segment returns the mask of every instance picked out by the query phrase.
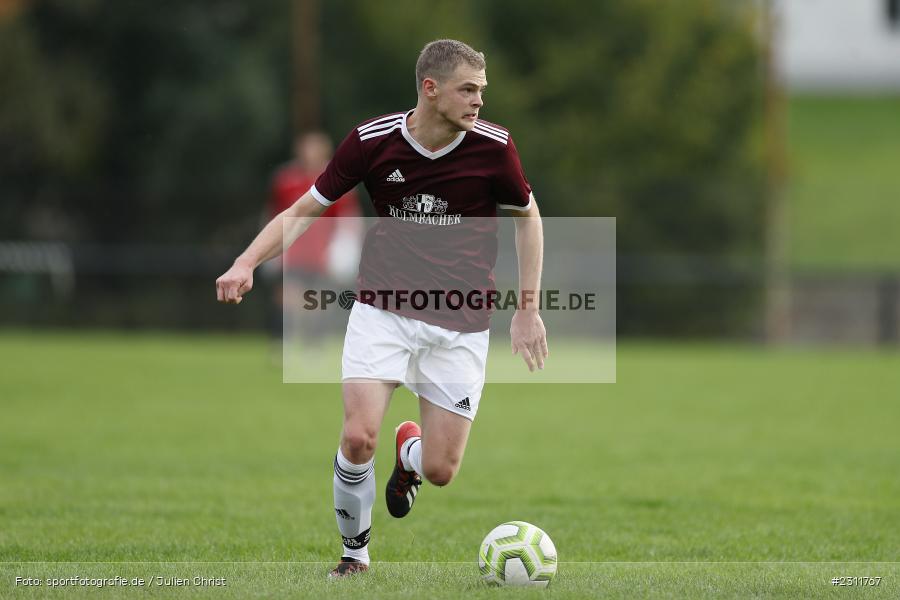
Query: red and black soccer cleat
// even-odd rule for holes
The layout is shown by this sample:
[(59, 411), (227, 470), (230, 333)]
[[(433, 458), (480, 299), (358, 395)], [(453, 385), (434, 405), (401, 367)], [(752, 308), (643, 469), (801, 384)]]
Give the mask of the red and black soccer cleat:
[(401, 448), (408, 439), (415, 437), (421, 437), (421, 429), (415, 422), (407, 421), (400, 424), (396, 429), (396, 460), (394, 469), (386, 487), (386, 502), (389, 513), (396, 518), (405, 517), (410, 511), (422, 482), (420, 476), (413, 471), (405, 470), (400, 457)]
[(348, 557), (342, 557), (339, 563), (328, 575), (329, 578), (337, 578), (349, 576), (365, 572), (368, 570), (368, 565), (356, 559)]

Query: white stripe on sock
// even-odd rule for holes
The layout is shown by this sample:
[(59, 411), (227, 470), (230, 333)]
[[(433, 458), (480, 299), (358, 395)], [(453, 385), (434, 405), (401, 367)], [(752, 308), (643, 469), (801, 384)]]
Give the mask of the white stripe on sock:
[(351, 558), (359, 560), (369, 566), (370, 560), (368, 550), (368, 545), (361, 548), (348, 548), (347, 546), (343, 546), (342, 555)]
[(350, 474), (357, 475), (362, 475), (372, 468), (374, 460), (374, 457), (367, 462), (363, 464), (358, 465), (351, 462), (343, 455), (339, 446), (336, 456), (337, 458), (338, 465), (342, 470)]

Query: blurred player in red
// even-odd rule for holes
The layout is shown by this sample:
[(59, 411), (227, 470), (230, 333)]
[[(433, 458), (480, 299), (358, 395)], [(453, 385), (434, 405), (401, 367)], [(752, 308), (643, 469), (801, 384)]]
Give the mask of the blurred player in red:
[[(326, 332), (326, 319), (302, 318), (304, 311), (299, 308), (304, 290), (329, 288), (350, 281), (354, 278), (363, 228), (358, 219), (362, 214), (358, 197), (354, 190), (350, 190), (324, 212), (293, 245), (279, 258), (265, 264), (264, 271), (273, 286), (273, 317), (270, 322), (272, 336), (290, 339), (294, 336), (304, 336), (307, 340), (316, 339)], [(266, 223), (290, 207), (307, 192), (327, 166), (333, 154), (333, 143), (324, 132), (313, 131), (299, 135), (294, 140), (294, 159), (277, 170), (272, 181), (270, 198), (263, 218)]]

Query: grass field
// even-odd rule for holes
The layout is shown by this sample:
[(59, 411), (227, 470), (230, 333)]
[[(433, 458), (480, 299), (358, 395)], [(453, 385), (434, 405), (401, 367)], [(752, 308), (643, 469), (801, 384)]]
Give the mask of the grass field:
[(900, 238), (896, 234), (896, 226), (900, 221), (900, 171), (896, 166), (900, 153), (900, 96), (890, 97), (797, 97), (790, 100), (788, 135), (790, 181), (788, 191), (791, 232), (792, 263), (802, 267), (896, 269), (900, 261)]
[[(373, 514), (372, 573), (355, 580), (331, 582), (323, 578), (340, 551), (331, 503), (331, 461), (339, 440), (340, 408), (337, 385), (283, 385), (260, 337), (0, 333), (0, 597), (349, 598), (628, 598), (637, 597), (884, 598), (900, 596), (900, 520), (900, 355), (869, 352), (767, 352), (753, 347), (627, 344), (619, 346), (617, 385), (488, 385), (460, 476), (448, 488), (423, 487), (413, 513), (405, 520), (391, 520), (380, 499)], [(561, 560), (558, 576), (547, 591), (482, 588), (474, 562), (479, 541), (495, 524), (512, 519), (528, 520), (542, 526), (555, 540)], [(31, 588), (15, 585), (15, 577), (115, 577), (225, 577), (227, 587)], [(417, 414), (412, 396), (398, 393), (386, 422), (376, 463), (380, 489), (393, 461), (389, 433), (396, 422)], [(861, 590), (831, 586), (834, 576), (881, 576), (881, 585)]]

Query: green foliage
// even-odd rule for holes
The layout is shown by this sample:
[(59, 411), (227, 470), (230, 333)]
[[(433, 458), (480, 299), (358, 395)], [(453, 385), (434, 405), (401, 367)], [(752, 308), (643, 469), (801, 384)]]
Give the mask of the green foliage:
[[(501, 87), (499, 103), (522, 105), (502, 108), (521, 123), (519, 137), (534, 142), (521, 145), (540, 153), (532, 159), (543, 165), (551, 190), (565, 198), (558, 207), (571, 215), (609, 211), (644, 230), (644, 235), (625, 226), (625, 240), (632, 230), (640, 249), (719, 250), (734, 242), (728, 233), (704, 231), (705, 227), (751, 211), (736, 200), (715, 193), (720, 186), (748, 169), (748, 137), (757, 114), (759, 74), (755, 44), (748, 25), (716, 2), (699, 1), (672, 3), (644, 2), (612, 2), (589, 14), (579, 11), (577, 2), (553, 6), (537, 2), (509, 2), (497, 11), (507, 24), (503, 30), (510, 38), (498, 42), (522, 48), (510, 65), (516, 83)], [(511, 103), (509, 95), (522, 95)], [(744, 227), (732, 225), (735, 233)]]
[[(754, 248), (759, 237), (759, 169), (750, 152), (750, 134), (758, 116), (760, 64), (749, 17), (715, 0), (689, 0), (677, 3), (617, 1), (588, 5), (572, 0), (551, 4), (534, 0), (441, 3), (401, 2), (387, 4), (340, 0), (322, 4), (322, 66), (327, 128), (341, 138), (360, 119), (415, 104), (413, 69), (418, 50), (430, 39), (452, 36), (467, 40), (487, 53), (491, 85), (483, 115), (511, 128), (547, 215), (614, 215), (620, 219), (620, 243), (629, 251), (727, 252)], [(127, 218), (143, 224), (126, 228), (141, 238), (210, 238), (238, 213), (256, 214), (250, 197), (261, 197), (271, 163), (278, 159), (288, 137), (289, 6), (276, 0), (251, 4), (182, 2), (161, 10), (152, 4), (97, 1), (72, 5), (60, 2), (41, 3), (18, 20), (4, 25), (2, 71), (11, 91), (0, 104), (0, 143), (13, 151), (2, 163), (5, 172), (46, 173), (64, 180), (56, 193), (86, 201), (93, 237), (109, 235)]]
[[(55, 206), (83, 227), (77, 237), (106, 240), (139, 239), (154, 241), (207, 240), (239, 218), (250, 205), (257, 214), (271, 166), (280, 158), (279, 146), (286, 140), (288, 35), (281, 2), (232, 3), (180, 2), (162, 9), (152, 3), (98, 1), (71, 5), (61, 2), (38, 3), (17, 20), (7, 24), (2, 43), (15, 52), (4, 53), (0, 68), (12, 72), (14, 96), (5, 98), (0, 117), (0, 142), (14, 150), (15, 162), (4, 159), (0, 168), (20, 176), (0, 191), (25, 209), (35, 195)], [(22, 213), (6, 225), (5, 236), (21, 236)]]
[(5, 150), (4, 175), (14, 175), (14, 168), (28, 167), (72, 173), (89, 168), (97, 150), (99, 136), (103, 129), (108, 103), (103, 85), (97, 81), (97, 75), (83, 56), (63, 56), (53, 61), (42, 51), (37, 34), (20, 21), (0, 25), (0, 78), (4, 83), (4, 92), (0, 97), (0, 146)]
[[(701, 0), (660, 3), (649, 0), (613, 0), (606, 2), (512, 0), (437, 2), (320, 1), (323, 124), (338, 140), (364, 118), (415, 105), (414, 66), (419, 49), (438, 36), (464, 39), (487, 54), (489, 87), (482, 116), (510, 128), (545, 215), (616, 216), (620, 254), (756, 255), (762, 238), (763, 176), (753, 146), (760, 115), (761, 63), (751, 4)], [(0, 100), (0, 186), (3, 202), (0, 238), (40, 237), (108, 241), (245, 243), (254, 234), (273, 167), (287, 158), (290, 136), (291, 4), (283, 0), (248, 3), (190, 0), (160, 7), (153, 3), (94, 0), (80, 3), (34, 2), (18, 17), (0, 26), (0, 75), (9, 91)], [(726, 327), (753, 305), (753, 293), (713, 301), (714, 330)], [(643, 293), (622, 302), (658, 325)], [(675, 313), (711, 296), (697, 288), (688, 291)], [(33, 224), (55, 219), (67, 227), (42, 229)]]
[[(764, 172), (758, 147), (763, 71), (753, 9), (712, 0), (690, 0), (674, 3), (623, 0), (589, 4), (572, 0), (550, 3), (535, 0), (496, 0), (488, 3), (458, 2), (448, 11), (445, 4), (405, 2), (387, 4), (345, 1), (329, 4), (324, 30), (345, 32), (342, 36), (325, 36), (331, 42), (324, 55), (329, 129), (339, 138), (363, 118), (415, 105), (413, 70), (418, 49), (436, 37), (460, 37), (487, 54), (489, 86), (481, 116), (510, 128), (545, 216), (615, 216), (620, 255), (691, 254), (719, 257), (759, 258), (763, 236)], [(760, 297), (751, 281), (739, 289), (724, 289), (718, 281), (710, 285), (687, 285), (675, 290), (620, 288), (620, 332), (746, 333)]]
[(625, 251), (726, 253), (757, 251), (761, 234), (761, 165), (755, 160), (752, 135), (760, 117), (761, 66), (752, 16), (714, 0), (693, 0), (675, 3), (616, 1), (589, 5), (573, 0), (556, 3), (527, 0), (453, 3), (453, 9), (419, 2), (359, 3), (346, 0), (331, 4), (325, 22), (326, 31), (343, 29), (346, 36), (325, 36), (331, 42), (324, 55), (330, 127), (341, 138), (357, 120), (415, 104), (413, 70), (418, 50), (431, 38), (459, 36), (487, 54), (489, 83), (482, 115), (511, 129), (538, 197), (547, 215), (610, 215), (620, 218), (620, 241)]

